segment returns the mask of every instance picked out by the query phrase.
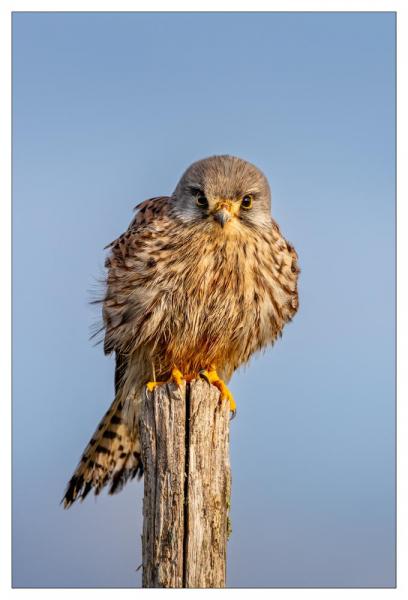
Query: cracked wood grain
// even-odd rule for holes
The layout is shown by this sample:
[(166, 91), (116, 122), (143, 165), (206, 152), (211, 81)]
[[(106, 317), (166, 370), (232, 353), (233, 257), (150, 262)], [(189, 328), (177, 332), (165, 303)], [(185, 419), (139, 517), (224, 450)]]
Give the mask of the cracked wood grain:
[(229, 407), (227, 402), (220, 400), (219, 391), (202, 380), (195, 380), (179, 389), (175, 384), (166, 384), (155, 389), (153, 393), (146, 393), (141, 414), (140, 429), (142, 445), (142, 456), (145, 472), (143, 512), (143, 587), (171, 587), (204, 588), (224, 587), (226, 578), (226, 549), (229, 526), (228, 513), (230, 503), (231, 483), (229, 456)]

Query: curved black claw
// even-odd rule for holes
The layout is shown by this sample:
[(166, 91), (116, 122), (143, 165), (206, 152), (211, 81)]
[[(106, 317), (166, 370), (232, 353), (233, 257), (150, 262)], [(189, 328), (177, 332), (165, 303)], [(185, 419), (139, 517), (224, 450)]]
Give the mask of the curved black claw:
[(210, 386), (211, 382), (209, 378), (209, 374), (207, 370), (205, 369), (203, 369), (199, 371), (199, 377), (204, 380), (205, 380)]

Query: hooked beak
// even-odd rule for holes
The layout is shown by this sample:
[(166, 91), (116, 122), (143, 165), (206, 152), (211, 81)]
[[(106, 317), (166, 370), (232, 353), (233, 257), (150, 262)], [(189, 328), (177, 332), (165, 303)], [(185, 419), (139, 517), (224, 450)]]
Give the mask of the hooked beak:
[(216, 207), (216, 209), (213, 214), (214, 219), (220, 224), (222, 228), (224, 227), (226, 223), (230, 220), (232, 216), (231, 211), (231, 206), (224, 201)]
[(214, 219), (222, 226), (220, 227), (224, 227), (227, 222), (231, 219), (231, 214), (226, 208), (222, 208), (224, 209), (219, 210), (214, 213)]

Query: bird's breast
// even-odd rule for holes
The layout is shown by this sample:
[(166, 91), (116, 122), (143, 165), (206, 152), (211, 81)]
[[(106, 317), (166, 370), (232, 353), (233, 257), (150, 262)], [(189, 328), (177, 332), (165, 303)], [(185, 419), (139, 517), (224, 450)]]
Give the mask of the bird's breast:
[(213, 364), (231, 373), (244, 360), (248, 359), (252, 347), (251, 338), (256, 335), (260, 325), (261, 301), (266, 291), (266, 282), (261, 272), (257, 274), (253, 267), (255, 250), (248, 241), (244, 243), (224, 241), (208, 241), (200, 246), (192, 244), (181, 253), (178, 260), (174, 262), (174, 257), (167, 266), (163, 265), (163, 270), (169, 274), (166, 283), (166, 316), (167, 328), (162, 321), (164, 332), (163, 344), (166, 364), (172, 363), (183, 369), (193, 372)]

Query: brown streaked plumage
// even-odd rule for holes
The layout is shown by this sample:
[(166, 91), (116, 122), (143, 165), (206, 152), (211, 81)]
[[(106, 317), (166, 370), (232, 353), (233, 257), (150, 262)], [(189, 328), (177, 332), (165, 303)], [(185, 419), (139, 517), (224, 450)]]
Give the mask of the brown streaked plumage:
[(298, 308), (297, 282), (299, 271), (296, 251), (283, 237), (270, 212), (270, 190), (265, 176), (252, 164), (232, 156), (215, 156), (194, 163), (183, 175), (172, 196), (153, 198), (138, 205), (136, 214), (127, 231), (109, 246), (107, 285), (103, 308), (106, 353), (116, 352), (116, 397), (110, 410), (102, 421), (68, 486), (64, 501), (67, 507), (78, 497), (83, 498), (94, 487), (96, 494), (109, 482), (111, 494), (118, 489), (130, 478), (142, 473), (137, 426), (139, 400), (147, 382), (153, 379), (167, 380), (175, 366), (183, 373), (196, 374), (215, 365), (221, 377), (227, 382), (238, 367), (248, 361), (253, 353), (273, 343), (287, 322), (291, 320)]

